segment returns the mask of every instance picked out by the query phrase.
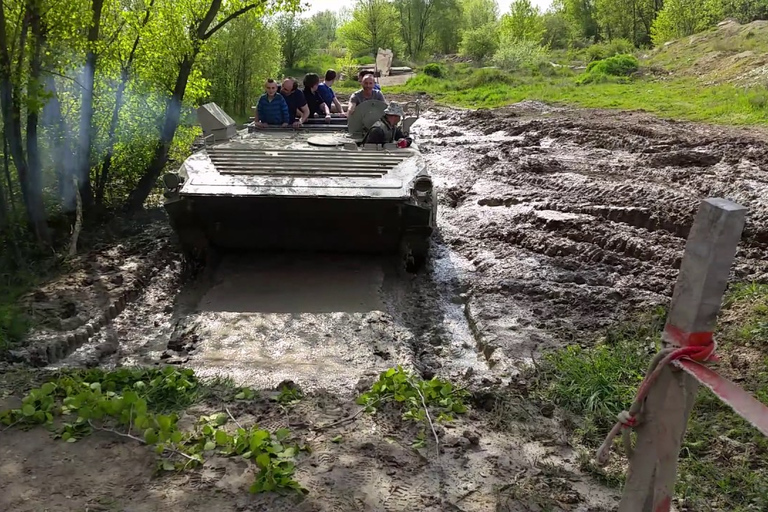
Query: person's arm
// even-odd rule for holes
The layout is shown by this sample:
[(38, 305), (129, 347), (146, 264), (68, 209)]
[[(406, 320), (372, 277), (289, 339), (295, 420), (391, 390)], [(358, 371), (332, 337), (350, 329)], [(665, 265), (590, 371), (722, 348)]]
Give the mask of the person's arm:
[(410, 146), (412, 144), (413, 140), (410, 136), (405, 136), (400, 126), (398, 126), (395, 131), (395, 140), (398, 144), (398, 147), (401, 140), (402, 141), (406, 141), (406, 147)]
[(340, 102), (334, 93), (333, 99), (333, 103), (336, 107), (338, 109), (339, 113), (343, 114), (344, 112), (344, 110)]
[(285, 99), (280, 95), (282, 100), (280, 106), (282, 118), (282, 127), (286, 127), (289, 126), (290, 119), (289, 118), (289, 112), (287, 103)]
[(258, 127), (263, 127), (265, 123), (262, 121), (265, 117), (265, 104), (263, 96), (259, 98), (257, 105), (257, 112), (255, 126)]
[(301, 113), (300, 119), (300, 123), (303, 124), (306, 122), (309, 116), (309, 109), (307, 104), (306, 103), (298, 109)]
[(320, 106), (321, 110), (324, 114), (326, 120), (330, 121), (331, 117), (330, 110), (327, 104), (323, 101), (321, 101)]
[(351, 116), (355, 109), (357, 104), (357, 100), (356, 99), (353, 94), (353, 96), (351, 96), (349, 100), (348, 105), (347, 116)]
[(380, 92), (382, 91), (378, 91), (380, 98), (380, 100), (386, 103), (385, 97), (384, 97), (383, 93)]

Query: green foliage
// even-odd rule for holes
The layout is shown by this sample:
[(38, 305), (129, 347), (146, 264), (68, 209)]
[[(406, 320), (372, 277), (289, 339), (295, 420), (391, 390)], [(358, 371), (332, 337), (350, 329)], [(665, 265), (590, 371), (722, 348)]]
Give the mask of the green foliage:
[(545, 30), (544, 21), (539, 9), (531, 4), (530, 0), (515, 0), (510, 7), (510, 12), (502, 16), (499, 30), (501, 39), (511, 42), (528, 41), (537, 44), (541, 43)]
[(374, 413), (380, 408), (388, 404), (395, 404), (403, 411), (402, 419), (417, 422), (423, 427), (415, 444), (422, 445), (425, 439), (424, 432), (428, 422), (427, 411), (432, 421), (441, 422), (452, 421), (455, 414), (463, 414), (468, 410), (464, 400), (469, 396), (465, 390), (455, 388), (450, 382), (439, 379), (435, 377), (429, 380), (424, 380), (405, 371), (399, 365), (381, 373), (378, 380), (374, 383), (369, 391), (361, 395), (357, 400), (358, 404), (365, 406), (367, 412)]
[(338, 35), (342, 43), (356, 56), (368, 55), (375, 56), (380, 48), (389, 48), (396, 52), (400, 49), (401, 45), (399, 29), (399, 15), (393, 4), (386, 0), (357, 0), (350, 20), (339, 27)]
[(436, 78), (441, 78), (446, 75), (446, 71), (445, 66), (438, 63), (428, 63), (422, 70), (425, 75)]
[(713, 25), (722, 19), (722, 5), (719, 1), (705, 0), (666, 0), (663, 7), (659, 12), (651, 27), (651, 37), (654, 44), (658, 46), (673, 39), (693, 34)]
[[(154, 447), (159, 456), (158, 469), (167, 471), (180, 470), (203, 464), (205, 454), (215, 453), (226, 456), (239, 456), (255, 463), (259, 471), (250, 489), (253, 493), (294, 491), (307, 492), (293, 479), (295, 458), (301, 448), (287, 443), (291, 432), (283, 428), (273, 433), (256, 427), (246, 429), (238, 427), (233, 435), (226, 430), (228, 415), (223, 413), (201, 418), (192, 432), (180, 431), (177, 426), (178, 418), (174, 411), (189, 407), (199, 396), (201, 386), (192, 371), (167, 367), (161, 370), (124, 368), (111, 372), (99, 370), (80, 371), (62, 375), (33, 390), (23, 398), (21, 408), (0, 412), (0, 425), (27, 425), (44, 424), (55, 430), (56, 436), (67, 442), (74, 442), (95, 430), (110, 431)], [(236, 395), (243, 399), (255, 396), (252, 390), (243, 389)]]
[(278, 16), (275, 21), (275, 29), (280, 38), (280, 43), (283, 62), (286, 68), (293, 68), (297, 63), (310, 55), (316, 48), (316, 35), (314, 31), (314, 27), (309, 19), (301, 18), (296, 12), (287, 12)]
[(637, 71), (639, 67), (639, 62), (636, 57), (629, 55), (617, 55), (606, 59), (591, 62), (587, 67), (586, 71), (578, 78), (577, 83), (582, 84), (599, 82), (618, 77), (626, 77)]
[(493, 64), (506, 71), (513, 72), (523, 69), (538, 69), (543, 65), (548, 64), (547, 53), (538, 43), (531, 40), (519, 39), (504, 39), (492, 60)]
[(589, 62), (606, 59), (621, 54), (631, 54), (635, 51), (635, 47), (631, 41), (624, 39), (615, 39), (610, 41), (593, 44), (586, 49), (586, 52)]
[[(664, 311), (660, 309), (608, 329), (599, 343), (590, 348), (570, 347), (548, 354), (536, 369), (534, 393), (541, 400), (554, 403), (572, 414), (578, 426), (576, 433), (579, 442), (591, 451), (600, 444), (615, 421), (617, 413), (629, 407), (652, 355), (656, 352), (665, 318)], [(768, 503), (768, 439), (707, 390), (702, 389), (698, 395), (682, 448), (676, 492), (692, 510), (730, 510), (743, 512), (766, 509)], [(768, 359), (766, 355), (765, 332), (758, 329), (768, 321), (768, 285), (744, 283), (731, 287), (724, 302), (723, 320), (718, 330), (720, 349), (723, 354), (750, 344), (761, 352), (751, 370), (743, 373), (740, 384), (762, 401), (768, 400)], [(611, 471), (600, 476), (614, 486), (624, 481), (622, 472)], [(597, 470), (585, 463), (586, 469)]]
[(497, 28), (495, 24), (488, 24), (472, 29), (464, 30), (462, 34), (462, 40), (459, 47), (460, 54), (481, 62), (494, 55), (499, 46), (499, 37)]

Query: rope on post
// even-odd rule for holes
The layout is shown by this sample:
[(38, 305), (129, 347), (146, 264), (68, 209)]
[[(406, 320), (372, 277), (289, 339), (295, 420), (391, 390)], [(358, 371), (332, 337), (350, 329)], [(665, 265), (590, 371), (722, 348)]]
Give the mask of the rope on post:
[[(597, 452), (596, 461), (599, 466), (603, 466), (607, 464), (610, 458), (610, 451), (615, 438), (621, 431), (623, 444), (628, 456), (632, 457), (632, 448), (629, 429), (637, 426), (639, 423), (644, 401), (662, 369), (667, 365), (681, 359), (689, 359), (701, 363), (717, 360), (716, 351), (717, 345), (710, 333), (702, 344), (688, 346), (664, 348), (658, 352), (652, 361), (646, 374), (638, 389), (635, 399), (629, 409), (618, 414), (618, 421), (611, 430)], [(667, 329), (665, 335), (671, 330)]]

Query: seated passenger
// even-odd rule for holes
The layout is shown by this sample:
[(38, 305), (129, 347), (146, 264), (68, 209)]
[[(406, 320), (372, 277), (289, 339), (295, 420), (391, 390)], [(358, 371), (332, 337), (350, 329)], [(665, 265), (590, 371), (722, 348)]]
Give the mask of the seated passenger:
[[(293, 77), (284, 78), (280, 92), (285, 100), (288, 107), (288, 113), (290, 122), (294, 128), (300, 128), (309, 116), (309, 109), (307, 105), (307, 101), (302, 91), (298, 89), (298, 83)], [(298, 120), (296, 114), (300, 114)]]
[(351, 116), (356, 106), (361, 103), (370, 100), (386, 101), (383, 95), (380, 91), (374, 89), (375, 82), (374, 81), (373, 75), (369, 74), (362, 79), (362, 88), (354, 93), (350, 98), (348, 108), (348, 116)]
[(398, 147), (403, 148), (409, 147), (412, 143), (412, 139), (404, 135), (399, 124), (404, 114), (402, 107), (398, 104), (393, 102), (385, 109), (383, 117), (375, 123), (368, 132), (363, 140), (363, 144), (369, 143), (374, 144), (396, 143)]
[[(361, 85), (362, 87), (362, 83), (363, 79), (366, 75), (371, 74), (370, 71), (364, 70), (360, 70), (357, 77), (358, 81)], [(380, 86), (378, 83), (374, 83), (374, 89), (381, 91)]]
[(340, 113), (344, 114), (344, 111), (332, 88), (334, 82), (337, 76), (336, 70), (329, 69), (326, 73), (324, 82), (319, 85), (317, 91), (318, 95), (325, 103), (331, 112)]
[(307, 102), (310, 116), (324, 116), (326, 120), (330, 122), (331, 117), (329, 108), (317, 93), (318, 88), (320, 84), (319, 76), (314, 73), (308, 73), (304, 79), (304, 90), (303, 92)]
[(265, 84), (265, 88), (266, 92), (260, 98), (257, 105), (257, 114), (254, 125), (258, 128), (263, 128), (269, 125), (279, 125), (287, 128), (289, 119), (288, 106), (283, 96), (277, 93), (278, 86), (274, 79), (268, 78)]

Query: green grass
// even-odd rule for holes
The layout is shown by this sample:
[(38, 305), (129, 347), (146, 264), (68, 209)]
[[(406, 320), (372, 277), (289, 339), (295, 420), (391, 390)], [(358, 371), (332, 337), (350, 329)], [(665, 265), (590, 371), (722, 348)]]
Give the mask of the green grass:
[[(419, 74), (404, 85), (386, 88), (389, 93), (402, 93), (425, 92), (440, 102), (466, 108), (495, 108), (525, 100), (536, 100), (552, 103), (568, 104), (581, 107), (629, 110), (642, 110), (666, 118), (734, 125), (751, 125), (768, 123), (768, 90), (764, 88), (745, 89), (730, 85), (704, 86), (692, 78), (679, 78), (670, 80), (644, 79), (629, 80), (625, 83), (603, 82), (578, 85), (574, 76), (511, 76), (497, 70), (479, 69), (463, 76), (455, 73), (447, 79), (439, 79)], [(482, 72), (489, 76), (481, 77)]]
[[(658, 310), (612, 328), (591, 348), (570, 347), (547, 355), (538, 369), (536, 392), (540, 400), (554, 403), (572, 416), (577, 424), (575, 441), (591, 453), (600, 445), (619, 412), (629, 407), (659, 341), (665, 312)], [(725, 510), (736, 512), (768, 509), (768, 440), (707, 390), (701, 390), (689, 423), (680, 458), (677, 494), (691, 510)], [(721, 365), (721, 374), (741, 373), (740, 384), (762, 401), (768, 404), (768, 346), (764, 329), (768, 329), (768, 284), (741, 284), (729, 289), (718, 331), (721, 356), (727, 361), (730, 353), (748, 351), (749, 367), (738, 370), (731, 369), (727, 363)], [(581, 466), (593, 471), (606, 483), (620, 485), (623, 481), (623, 468), (596, 469), (585, 456)]]

